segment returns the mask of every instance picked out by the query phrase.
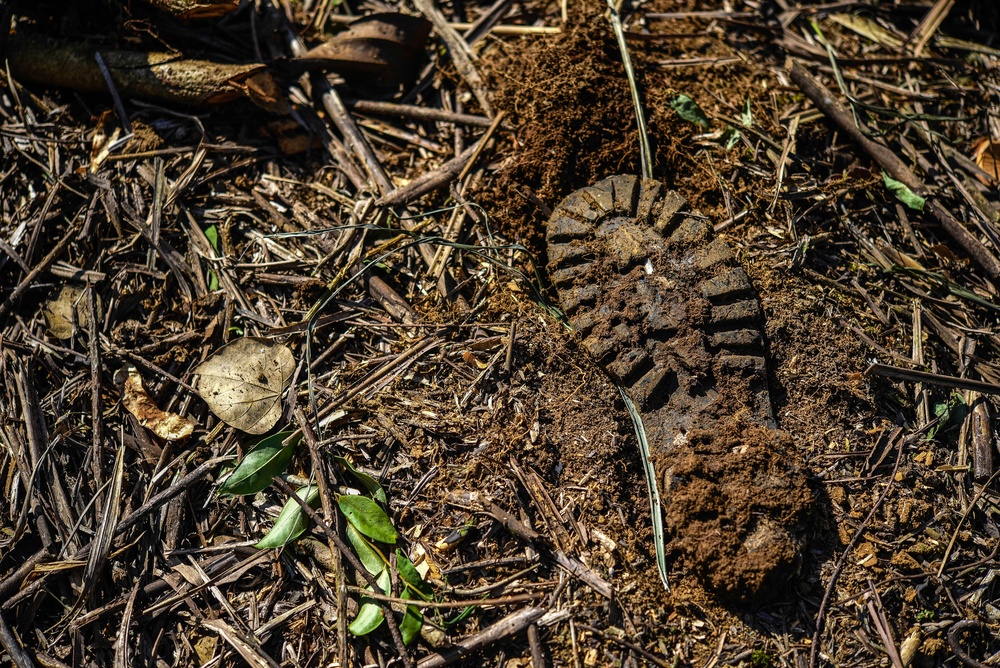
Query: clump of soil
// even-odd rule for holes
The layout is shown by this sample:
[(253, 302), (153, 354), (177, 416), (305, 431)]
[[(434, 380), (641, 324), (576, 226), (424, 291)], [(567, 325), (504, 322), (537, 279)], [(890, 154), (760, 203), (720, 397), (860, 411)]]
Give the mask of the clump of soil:
[(571, 191), (616, 173), (638, 173), (638, 135), (624, 70), (606, 22), (598, 13), (585, 12), (579, 23), (553, 40), (524, 40), (502, 48), (511, 50), (487, 63), (484, 71), (498, 107), (507, 111), (517, 130), (517, 152), (499, 173), (489, 190), (481, 195), (480, 202), (500, 224), (501, 231), (534, 249), (540, 249), (546, 206), (551, 207)]
[(712, 427), (688, 431), (687, 442), (658, 457), (654, 465), (664, 472), (661, 492), (665, 499), (665, 525), (673, 540), (673, 547), (684, 557), (686, 564), (711, 589), (727, 599), (739, 602), (760, 601), (780, 593), (799, 568), (803, 543), (803, 523), (814, 502), (799, 460), (795, 455), (787, 433), (741, 423), (737, 419), (727, 419)]

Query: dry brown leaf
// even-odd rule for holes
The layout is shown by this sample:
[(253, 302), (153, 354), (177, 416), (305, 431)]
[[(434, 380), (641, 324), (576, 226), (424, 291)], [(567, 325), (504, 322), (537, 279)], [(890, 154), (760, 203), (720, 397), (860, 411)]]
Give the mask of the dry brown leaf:
[(71, 338), (73, 334), (74, 310), (76, 314), (75, 319), (78, 326), (82, 328), (87, 327), (89, 320), (86, 308), (81, 299), (84, 293), (84, 289), (77, 286), (67, 285), (62, 288), (57, 298), (47, 302), (43, 312), (50, 333), (53, 337), (63, 340)]
[(203, 399), (217, 416), (229, 425), (251, 434), (263, 434), (272, 428), (281, 417), (281, 395), (290, 383), (295, 367), (295, 361), (290, 350), (282, 344), (264, 338), (244, 337), (227, 344), (195, 369), (195, 373), (199, 376), (198, 389)]
[(135, 416), (141, 425), (163, 439), (169, 441), (183, 440), (191, 435), (194, 429), (194, 423), (175, 413), (163, 411), (159, 408), (144, 388), (141, 376), (134, 367), (129, 367), (123, 390), (123, 402), (127, 410)]

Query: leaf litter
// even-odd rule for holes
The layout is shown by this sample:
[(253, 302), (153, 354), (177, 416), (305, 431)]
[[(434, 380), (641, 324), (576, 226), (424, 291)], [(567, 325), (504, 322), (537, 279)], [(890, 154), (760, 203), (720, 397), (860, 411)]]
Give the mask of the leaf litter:
[[(17, 33), (52, 36), (66, 52), (100, 35), (110, 75), (98, 77), (88, 50), (85, 94), (3, 75), (0, 255), (0, 453), (5, 504), (0, 522), (0, 660), (20, 665), (236, 664), (391, 663), (490, 665), (878, 665), (891, 656), (916, 666), (988, 663), (997, 651), (995, 422), (998, 370), (996, 184), (996, 13), (985, 3), (897, 5), (784, 3), (779, 13), (746, 1), (725, 9), (700, 2), (624, 4), (620, 14), (649, 128), (653, 176), (681, 192), (735, 248), (762, 301), (779, 424), (812, 475), (816, 509), (801, 537), (808, 548), (772, 601), (759, 609), (734, 608), (707, 591), (688, 543), (710, 540), (669, 524), (665, 556), (672, 592), (659, 583), (641, 462), (621, 399), (525, 282), (512, 280), (484, 257), (532, 273), (506, 242), (519, 242), (543, 265), (545, 212), (571, 191), (610, 175), (640, 172), (637, 128), (619, 48), (605, 16), (560, 4), (422, 6), (449, 41), (411, 49), (415, 77), (373, 90), (329, 76), (298, 80), (285, 65), (353, 20), (339, 3), (289, 4), (290, 15), (247, 3), (216, 21), (217, 8), (155, 12), (138, 2), (126, 27), (110, 3), (43, 4), (11, 13)], [(190, 107), (121, 79), (120, 58), (167, 51), (257, 74), (266, 68), (275, 87), (223, 81), (229, 102)], [(186, 442), (161, 440), (120, 408), (114, 369), (135, 365), (157, 408), (196, 425)], [(338, 495), (368, 499), (389, 520), (399, 553), (359, 536), (337, 505)], [(201, 364), (232, 341), (267, 341), (288, 351), (209, 368), (225, 405), (209, 407)], [(867, 133), (857, 138), (800, 86), (803, 70)], [(285, 156), (261, 130), (279, 119), (302, 136), (297, 154)], [(62, 285), (90, 285), (62, 310), (62, 337), (47, 322)], [(673, 108), (684, 95), (719, 132), (708, 134)], [(304, 492), (333, 537), (282, 491), (282, 483)], [(302, 436), (294, 447), (256, 439), (276, 428)], [(348, 634), (363, 602), (374, 628), (360, 638)], [(218, 476), (232, 471), (242, 496), (215, 495)], [(415, 601), (409, 558), (432, 597)], [(264, 357), (277, 377), (250, 373)], [(882, 146), (910, 172), (887, 168)], [(387, 213), (373, 199), (409, 207)], [(265, 535), (278, 550), (252, 548)]]
[(241, 337), (224, 346), (196, 368), (194, 373), (199, 377), (198, 386), (201, 397), (218, 417), (228, 424), (248, 433), (256, 435), (265, 433), (276, 425), (282, 414), (281, 400), (283, 392), (288, 388), (295, 369), (295, 361), (290, 349), (283, 344), (259, 337)]

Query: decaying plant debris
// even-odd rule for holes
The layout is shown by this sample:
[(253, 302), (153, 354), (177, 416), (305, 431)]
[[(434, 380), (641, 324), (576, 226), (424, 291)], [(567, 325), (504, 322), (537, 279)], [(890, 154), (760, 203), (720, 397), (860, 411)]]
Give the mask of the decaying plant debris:
[[(603, 7), (563, 3), (105, 2), (11, 4), (4, 7), (0, 187), (0, 660), (18, 666), (192, 665), (791, 666), (989, 666), (998, 659), (997, 516), (998, 276), (1000, 272), (998, 10), (988, 1), (924, 0), (915, 3), (625, 2), (620, 12), (648, 123), (654, 177), (682, 193), (734, 249), (760, 296), (781, 442), (809, 469), (812, 495), (799, 561), (754, 609), (708, 592), (691, 544), (707, 545), (669, 504), (668, 593), (657, 573), (642, 464), (623, 400), (559, 319), (545, 277), (544, 223), (567, 193), (609, 175), (641, 172), (638, 131), (620, 52)], [(156, 76), (180, 61), (187, 68), (178, 79)]]

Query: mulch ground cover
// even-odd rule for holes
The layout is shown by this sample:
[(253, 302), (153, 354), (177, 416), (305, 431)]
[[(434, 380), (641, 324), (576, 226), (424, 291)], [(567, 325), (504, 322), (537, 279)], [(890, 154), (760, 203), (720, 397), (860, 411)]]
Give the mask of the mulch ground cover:
[[(0, 662), (18, 666), (644, 666), (992, 666), (1000, 659), (997, 396), (1000, 392), (1000, 10), (987, 0), (815, 3), (685, 0), (604, 5), (510, 0), (481, 3), (186, 0), (52, 2), (2, 4), (0, 97)], [(563, 197), (612, 175), (641, 174), (646, 165), (726, 242), (759, 298), (770, 398), (779, 431), (692, 432), (682, 485), (661, 489), (666, 532), (660, 573), (643, 456), (626, 400), (569, 326), (549, 277), (545, 227)], [(752, 556), (718, 499), (738, 499), (740, 514), (788, 539)], [(649, 163), (640, 155), (641, 130), (611, 11), (620, 17), (649, 136)], [(747, 591), (748, 560), (781, 566)], [(622, 293), (623, 311), (643, 303)]]

